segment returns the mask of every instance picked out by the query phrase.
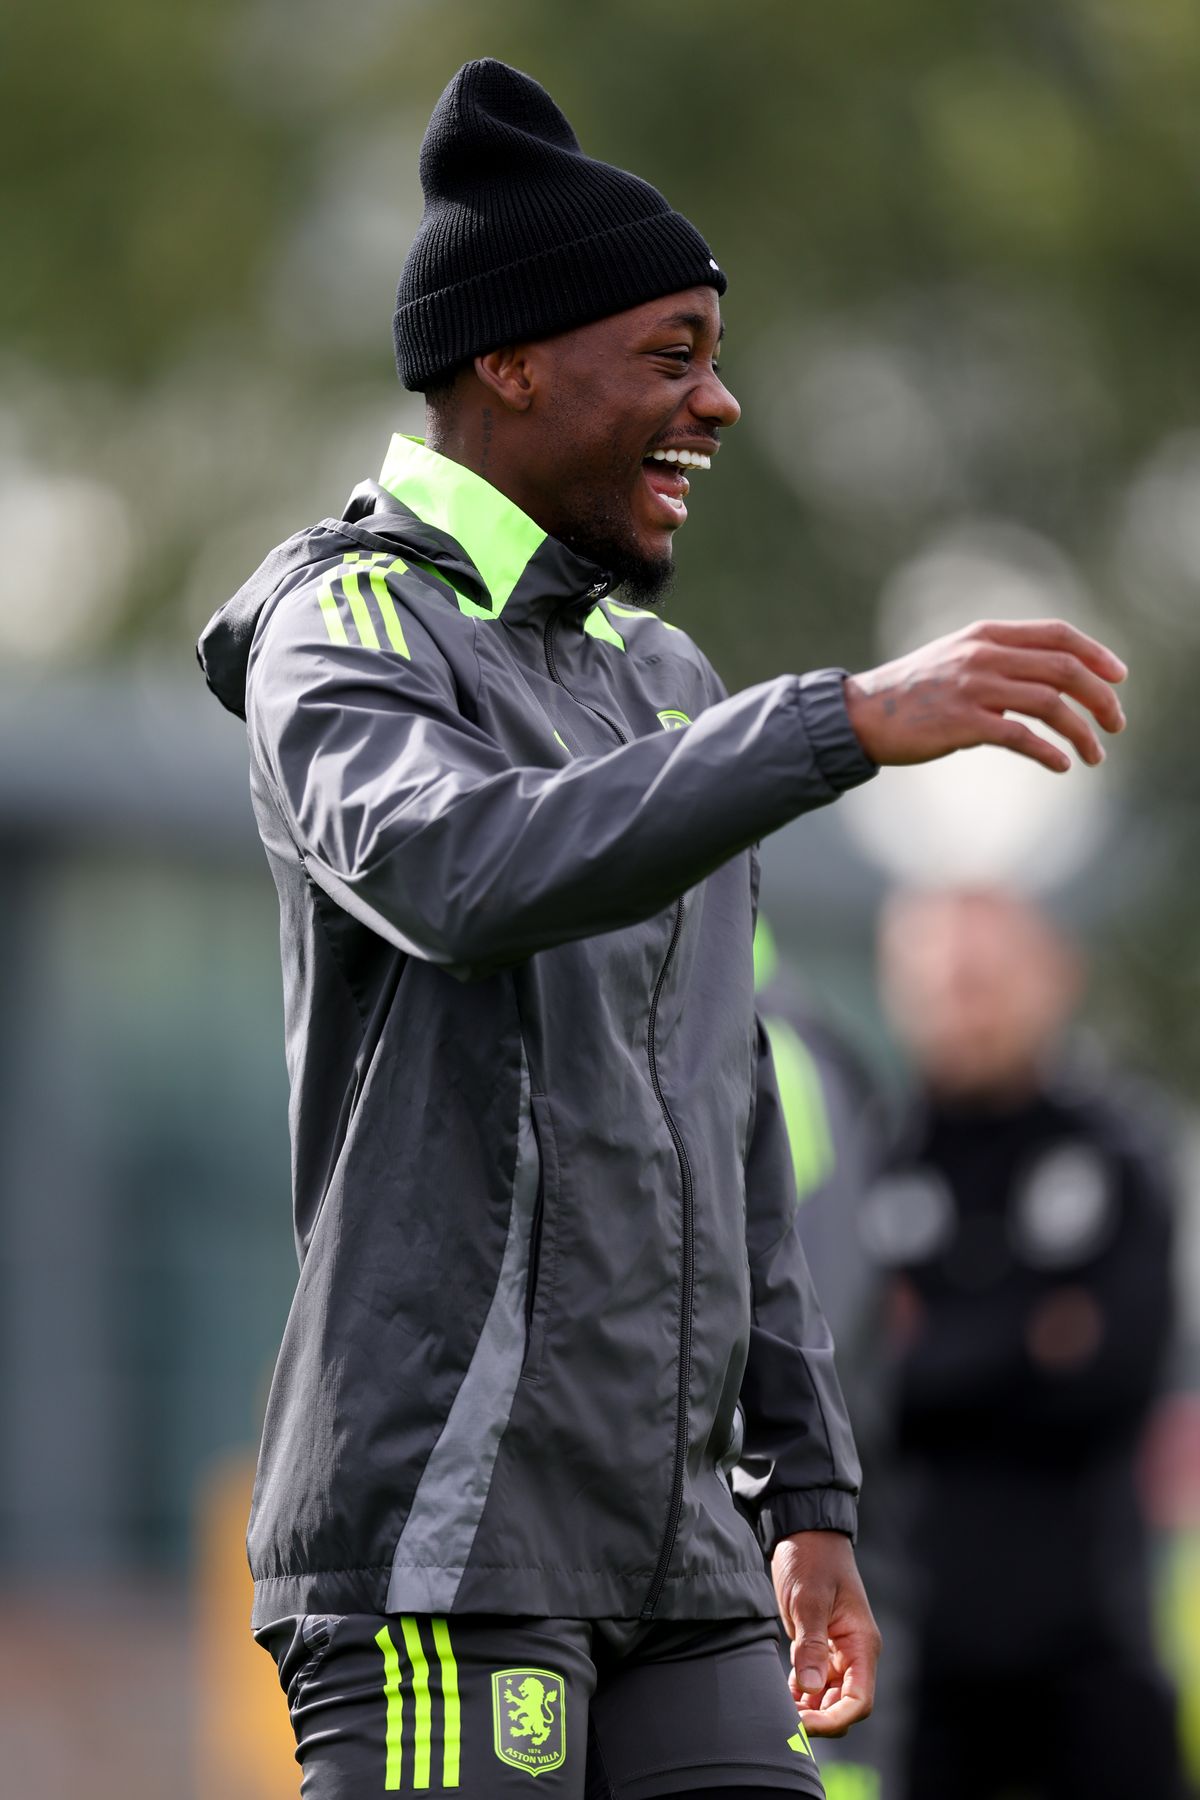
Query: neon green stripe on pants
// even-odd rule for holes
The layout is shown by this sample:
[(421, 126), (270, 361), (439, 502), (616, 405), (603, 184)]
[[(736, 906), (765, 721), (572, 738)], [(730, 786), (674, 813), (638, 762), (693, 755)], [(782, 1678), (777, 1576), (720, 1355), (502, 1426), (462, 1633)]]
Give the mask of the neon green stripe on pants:
[(433, 1637), (441, 1668), (444, 1717), (443, 1786), (448, 1789), (458, 1787), (460, 1771), (461, 1721), (456, 1660), (451, 1647), (447, 1621), (435, 1617), (432, 1622)]
[(417, 1790), (428, 1789), (430, 1785), (431, 1737), (431, 1713), (428, 1666), (415, 1617), (405, 1616), (400, 1620), (407, 1654), (412, 1668), (412, 1682), (415, 1706), (414, 1753), (413, 1787)]
[(399, 1791), (401, 1786), (403, 1759), (402, 1740), (403, 1718), (403, 1699), (400, 1664), (389, 1630), (385, 1625), (377, 1634), (375, 1640), (382, 1653), (384, 1664), (384, 1689), (386, 1705), (386, 1757), (384, 1787), (385, 1793)]

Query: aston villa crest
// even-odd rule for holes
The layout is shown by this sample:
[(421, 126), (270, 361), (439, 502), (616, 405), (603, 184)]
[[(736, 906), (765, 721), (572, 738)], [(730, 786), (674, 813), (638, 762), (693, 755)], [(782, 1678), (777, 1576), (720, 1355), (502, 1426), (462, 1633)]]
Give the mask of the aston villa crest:
[(517, 1668), (492, 1673), (495, 1752), (501, 1761), (528, 1772), (534, 1777), (561, 1767), (566, 1757), (565, 1685), (561, 1676), (543, 1669)]

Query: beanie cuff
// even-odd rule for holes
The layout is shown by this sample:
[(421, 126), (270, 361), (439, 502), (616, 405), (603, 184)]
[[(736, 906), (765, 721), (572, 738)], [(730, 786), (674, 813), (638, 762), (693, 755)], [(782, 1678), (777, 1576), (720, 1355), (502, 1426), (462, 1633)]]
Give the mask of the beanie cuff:
[(505, 343), (549, 337), (686, 288), (705, 285), (723, 295), (728, 283), (697, 229), (681, 214), (668, 210), (551, 247), (537, 254), (421, 295), (397, 307), (393, 322), (397, 366), (405, 389), (418, 390), (472, 358)]

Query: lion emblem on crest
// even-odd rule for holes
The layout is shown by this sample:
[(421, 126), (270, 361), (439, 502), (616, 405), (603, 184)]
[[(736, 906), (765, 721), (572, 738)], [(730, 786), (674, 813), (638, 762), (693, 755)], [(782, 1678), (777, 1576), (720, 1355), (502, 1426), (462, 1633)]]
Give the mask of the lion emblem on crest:
[(496, 1671), (492, 1677), (496, 1753), (499, 1759), (534, 1776), (561, 1767), (566, 1757), (565, 1720), (565, 1688), (561, 1675), (542, 1669), (524, 1668)]
[(545, 1682), (530, 1674), (523, 1679), (515, 1693), (510, 1683), (505, 1686), (505, 1698), (510, 1722), (510, 1734), (514, 1737), (528, 1737), (535, 1747), (540, 1747), (548, 1739), (554, 1723), (553, 1709), (558, 1697), (553, 1687), (548, 1691)]

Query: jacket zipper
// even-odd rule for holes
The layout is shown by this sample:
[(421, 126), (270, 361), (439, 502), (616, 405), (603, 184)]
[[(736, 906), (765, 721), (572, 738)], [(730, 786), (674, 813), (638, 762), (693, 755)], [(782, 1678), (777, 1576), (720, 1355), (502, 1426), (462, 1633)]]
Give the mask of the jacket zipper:
[(661, 1551), (641, 1615), (642, 1620), (652, 1619), (665, 1582), (681, 1518), (688, 1431), (688, 1395), (690, 1386), (694, 1289), (694, 1191), (692, 1174), (685, 1144), (664, 1096), (659, 1079), (655, 1041), (658, 1008), (666, 977), (681, 934), (684, 901), (676, 901), (674, 926), (668, 949), (656, 984), (650, 1010), (647, 1037), (648, 1058), (653, 1086), (675, 1149), (680, 1170), (683, 1213), (679, 1361), (675, 1453), (670, 1506)]
[[(655, 1039), (659, 1003), (682, 930), (683, 900), (675, 902), (672, 936), (653, 991), (647, 1030), (647, 1056), (654, 1091), (675, 1150), (681, 1177), (682, 1211), (682, 1254), (678, 1376), (675, 1445), (670, 1504), (660, 1552), (641, 1615), (644, 1621), (653, 1618), (667, 1575), (681, 1519), (688, 1433), (688, 1398), (690, 1385), (694, 1294), (694, 1189), (692, 1172), (684, 1141), (664, 1095), (659, 1077)], [(630, 742), (629, 737), (609, 715), (575, 695), (563, 680), (557, 666), (552, 639), (561, 608), (549, 615), (542, 633), (545, 659), (550, 678), (611, 729), (621, 743)], [(601, 591), (598, 586), (588, 597)]]
[[(548, 672), (552, 680), (566, 691), (580, 704), (608, 727), (622, 744), (629, 743), (629, 737), (608, 714), (571, 692), (559, 673), (553, 647), (554, 630), (565, 607), (560, 606), (547, 618), (543, 632), (543, 649)], [(605, 591), (605, 584), (598, 583), (587, 593), (589, 599)]]

